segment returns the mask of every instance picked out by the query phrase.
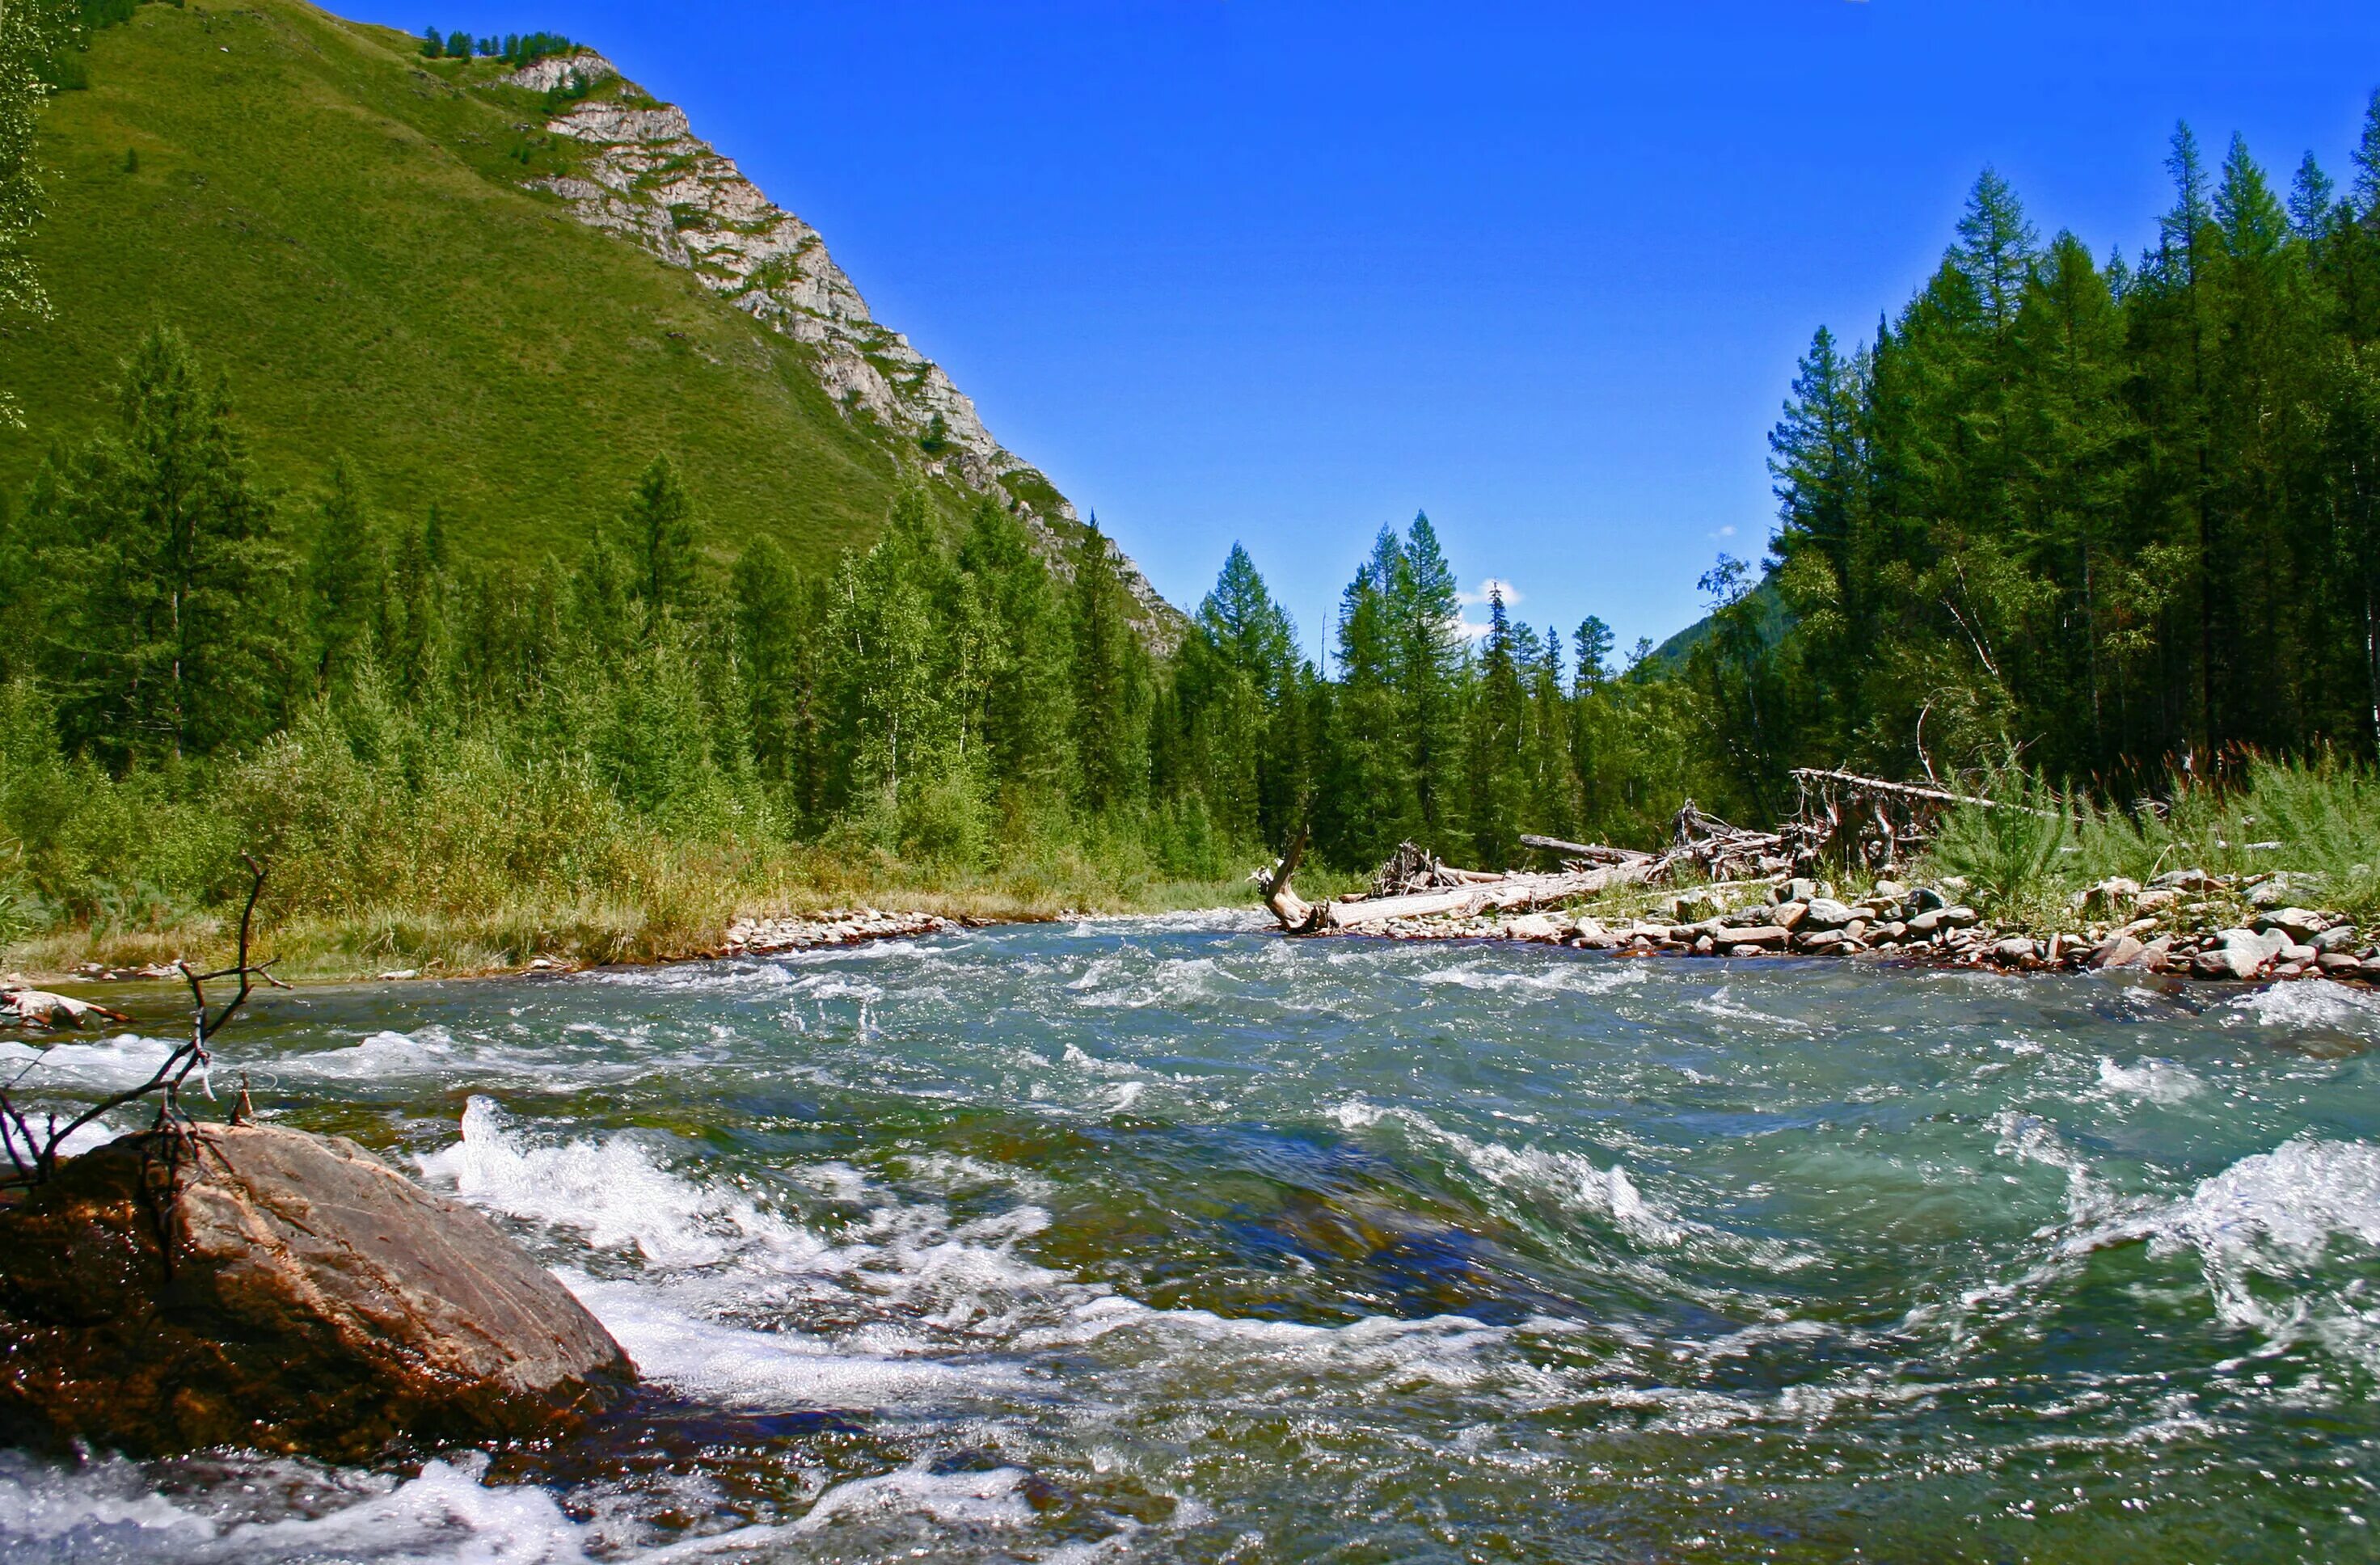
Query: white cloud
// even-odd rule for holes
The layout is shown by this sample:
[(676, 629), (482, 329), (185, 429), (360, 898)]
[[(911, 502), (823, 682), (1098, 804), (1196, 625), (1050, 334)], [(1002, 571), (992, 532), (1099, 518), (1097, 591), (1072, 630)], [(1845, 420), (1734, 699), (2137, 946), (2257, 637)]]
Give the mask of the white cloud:
[(1491, 577), (1483, 578), (1475, 590), (1469, 592), (1457, 591), (1456, 597), (1458, 603), (1466, 606), (1483, 606), (1488, 603), (1491, 593), (1500, 591), (1502, 599), (1508, 608), (1522, 601), (1523, 594), (1511, 581)]

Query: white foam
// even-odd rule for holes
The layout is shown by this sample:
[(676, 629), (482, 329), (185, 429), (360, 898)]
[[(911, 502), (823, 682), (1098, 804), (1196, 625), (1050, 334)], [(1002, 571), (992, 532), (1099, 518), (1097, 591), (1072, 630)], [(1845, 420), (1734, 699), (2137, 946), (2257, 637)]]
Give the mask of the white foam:
[(758, 1246), (798, 1266), (824, 1252), (823, 1243), (735, 1194), (705, 1188), (670, 1174), (633, 1136), (621, 1134), (553, 1146), (537, 1144), (517, 1134), (492, 1100), (475, 1095), (468, 1102), (457, 1144), (417, 1159), (427, 1176), (448, 1182), (465, 1199), (516, 1216), (576, 1230), (601, 1251), (632, 1247), (648, 1261), (672, 1266), (711, 1264)]
[(2380, 1314), (2357, 1282), (2330, 1288), (2313, 1278), (2328, 1249), (2341, 1242), (2380, 1252), (2380, 1147), (2363, 1141), (2339, 1142), (2301, 1138), (2240, 1160), (2199, 1184), (2187, 1198), (2163, 1206), (2142, 1207), (2071, 1235), (2061, 1248), (2071, 1257), (2115, 1244), (2146, 1240), (2155, 1254), (2194, 1251), (2219, 1318), (2231, 1327), (2262, 1333), (2267, 1353), (2308, 1339), (2380, 1372)]
[[(209, 1495), (143, 1492), (147, 1479), (139, 1465), (112, 1459), (72, 1469), (22, 1468), (0, 1474), (0, 1540), (18, 1538), (45, 1546), (43, 1553), (75, 1559), (157, 1554), (199, 1565), (265, 1565), (279, 1560), (402, 1561), (411, 1565), (555, 1565), (586, 1560), (589, 1531), (565, 1515), (549, 1492), (534, 1486), (490, 1487), (481, 1483), (490, 1459), (472, 1452), (451, 1462), (431, 1460), (409, 1481), (338, 1474), (339, 1486), (361, 1492), (351, 1502), (319, 1515), (264, 1521), (225, 1520)], [(295, 1463), (272, 1463), (263, 1476), (315, 1477), (310, 1488), (324, 1488), (321, 1476)]]
[(2167, 1106), (2181, 1103), (2201, 1093), (2206, 1084), (2182, 1065), (2155, 1058), (2143, 1059), (2131, 1067), (2118, 1066), (2111, 1057), (2101, 1056), (2096, 1072), (2100, 1085), (2107, 1093)]
[(2380, 1039), (2380, 998), (2324, 978), (2310, 978), (2273, 985), (2230, 1001), (2230, 1010), (2265, 1026), (2337, 1028)]
[(1567, 994), (1601, 995), (1644, 982), (1647, 976), (1647, 963), (1592, 964), (1572, 960), (1551, 961), (1540, 967), (1519, 969), (1500, 966), (1485, 959), (1438, 968), (1418, 975), (1417, 982), (1435, 987), (1448, 986), (1542, 1001)]
[(176, 1045), (128, 1032), (91, 1042), (55, 1042), (40, 1048), (14, 1040), (0, 1041), (0, 1080), (20, 1080), (25, 1086), (72, 1086), (109, 1093), (142, 1084), (169, 1058)]
[(452, 1062), (456, 1050), (452, 1037), (443, 1027), (430, 1026), (411, 1035), (388, 1029), (367, 1036), (353, 1047), (279, 1057), (272, 1062), (275, 1073), (306, 1075), (341, 1081), (371, 1081), (427, 1074), (443, 1074)]

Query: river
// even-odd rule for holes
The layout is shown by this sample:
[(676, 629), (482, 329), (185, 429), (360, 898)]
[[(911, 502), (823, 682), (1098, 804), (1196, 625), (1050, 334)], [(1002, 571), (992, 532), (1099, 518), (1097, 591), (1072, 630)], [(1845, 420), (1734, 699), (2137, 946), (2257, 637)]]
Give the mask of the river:
[[(0, 1455), (0, 1561), (1111, 1560), (2336, 1560), (2374, 1558), (2380, 1461), (2380, 1003), (2324, 981), (2258, 991), (1813, 962), (1626, 961), (1545, 947), (1281, 940), (1238, 914), (1006, 928), (750, 961), (512, 980), (322, 989), (273, 995), (225, 1039), (215, 1091), (245, 1068), (269, 1117), (353, 1136), (504, 1222), (607, 1323), (655, 1386), (631, 1413), (564, 1450), (452, 1451), (379, 1472), (226, 1452), (162, 1463)], [(56, 1101), (133, 1077), (163, 1047), (130, 1036), (55, 1047), (32, 1080)], [(170, 996), (135, 996), (162, 1037)]]

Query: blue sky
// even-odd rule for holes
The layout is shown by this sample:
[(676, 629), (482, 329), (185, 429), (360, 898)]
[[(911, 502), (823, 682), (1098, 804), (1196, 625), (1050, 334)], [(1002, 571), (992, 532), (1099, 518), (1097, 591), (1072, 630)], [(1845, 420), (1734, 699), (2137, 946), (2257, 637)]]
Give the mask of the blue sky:
[(2364, 4), (1924, 0), (1411, 6), (1153, 0), (1148, 3), (452, 4), (403, 14), (375, 0), (370, 20), (486, 32), (553, 29), (599, 46), (821, 233), (879, 315), (946, 367), (1000, 437), (1102, 521), (1173, 601), (1193, 607), (1238, 538), (1318, 646), (1342, 585), (1379, 527), (1427, 510), (1468, 588), (1492, 576), (1513, 585), (1520, 617), (1564, 630), (1597, 613), (1629, 642), (1664, 637), (1699, 615), (1695, 579), (1719, 551), (1756, 557), (1773, 520), (1764, 439), (1815, 326), (1862, 338), (1934, 268), (1973, 177), (1988, 163), (2012, 180), (2045, 235), (2070, 226), (2099, 250), (2144, 244), (2168, 195), (2161, 162), (2175, 120), (2190, 119), (2214, 159), (2237, 130), (2281, 185), (2310, 148), (2340, 181), (2380, 66), (2380, 5)]

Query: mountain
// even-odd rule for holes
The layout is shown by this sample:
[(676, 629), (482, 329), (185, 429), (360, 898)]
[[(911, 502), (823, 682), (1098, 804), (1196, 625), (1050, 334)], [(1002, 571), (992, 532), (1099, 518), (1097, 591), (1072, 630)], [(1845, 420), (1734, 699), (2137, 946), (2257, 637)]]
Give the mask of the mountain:
[[(1682, 669), (1694, 650), (1712, 635), (1714, 621), (1707, 615), (1670, 637), (1647, 654), (1643, 666), (1649, 671), (1670, 673)], [(1779, 644), (1793, 624), (1792, 616), (1772, 577), (1765, 575), (1750, 594), (1757, 606), (1760, 644), (1765, 650)]]
[[(423, 59), (416, 37), (334, 18), (298, 0), (146, 4), (92, 36), (79, 79), (43, 111), (42, 147), (52, 199), (35, 249), (57, 317), (0, 338), (0, 382), (18, 393), (28, 428), (0, 431), (0, 486), (21, 483), (54, 443), (78, 441), (103, 417), (115, 366), (152, 322), (172, 323), (228, 379), (235, 409), (267, 478), (303, 492), (344, 453), (384, 512), (417, 516), (438, 505), (458, 547), (522, 562), (577, 550), (594, 519), (616, 514), (635, 476), (658, 451), (680, 462), (711, 551), (724, 558), (757, 532), (773, 534), (812, 569), (871, 539), (901, 482), (920, 481), (953, 518), (988, 491), (1014, 506), (1061, 571), (1086, 528), (1045, 475), (1001, 445), (945, 372), (875, 318), (814, 229), (765, 197), (686, 123), (590, 51), (542, 58), (517, 71), (498, 59)], [(1117, 552), (1149, 639), (1170, 645), (1183, 620)]]

